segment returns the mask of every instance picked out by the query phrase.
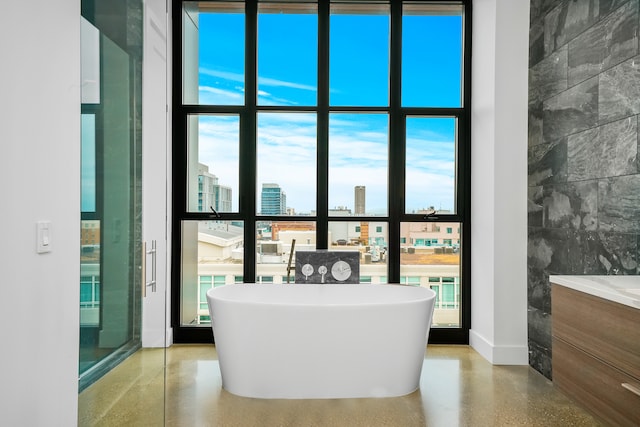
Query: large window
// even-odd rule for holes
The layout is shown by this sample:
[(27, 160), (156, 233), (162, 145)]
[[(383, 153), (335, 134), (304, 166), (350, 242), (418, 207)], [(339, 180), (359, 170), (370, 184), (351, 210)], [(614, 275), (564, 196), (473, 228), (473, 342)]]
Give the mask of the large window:
[(174, 49), (173, 182), (174, 254), (172, 319), (177, 342), (211, 340), (204, 296), (208, 288), (239, 283), (294, 283), (295, 273), (288, 267), (298, 250), (346, 250), (359, 252), (361, 283), (396, 283), (433, 288), (439, 296), (431, 339), (441, 342), (467, 342), (469, 325), (468, 247), (464, 243), (469, 231), (469, 104), (469, 67), (470, 1), (319, 1), (174, 1)]

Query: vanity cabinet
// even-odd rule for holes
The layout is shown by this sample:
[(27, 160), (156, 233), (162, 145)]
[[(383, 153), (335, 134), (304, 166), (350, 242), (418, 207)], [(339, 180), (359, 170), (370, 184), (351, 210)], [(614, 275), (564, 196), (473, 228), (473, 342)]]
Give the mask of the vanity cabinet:
[(552, 283), (552, 320), (553, 382), (561, 390), (577, 402), (609, 424), (619, 426), (640, 426), (640, 310), (632, 307)]

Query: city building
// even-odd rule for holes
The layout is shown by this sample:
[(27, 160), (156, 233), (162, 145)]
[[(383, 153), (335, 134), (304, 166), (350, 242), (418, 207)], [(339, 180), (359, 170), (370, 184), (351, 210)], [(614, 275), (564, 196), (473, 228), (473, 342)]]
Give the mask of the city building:
[(351, 216), (352, 214), (352, 210), (344, 206), (338, 206), (328, 210), (328, 215), (331, 216)]
[(366, 211), (366, 186), (355, 186), (354, 191), (354, 215), (365, 215)]
[(286, 194), (277, 183), (262, 183), (261, 202), (261, 215), (280, 215), (287, 214), (286, 199)]
[(219, 184), (217, 176), (209, 172), (209, 166), (199, 163), (198, 166), (198, 211), (202, 212), (209, 211), (212, 206), (218, 212), (230, 212), (232, 209), (232, 191), (231, 187), (226, 186)]
[(81, 226), (81, 242), (83, 247), (88, 246), (99, 246), (100, 242), (100, 221), (96, 220), (83, 220)]
[[(243, 275), (242, 252), (242, 229), (227, 225), (223, 222), (211, 222), (199, 228), (198, 241), (197, 290), (195, 286), (190, 292), (194, 298), (184, 300), (184, 311), (190, 313), (187, 322), (205, 326), (211, 324), (206, 299), (206, 292), (213, 287), (241, 283)], [(434, 250), (425, 248), (403, 254), (403, 274), (400, 280), (401, 284), (431, 288), (436, 292), (437, 298), (433, 321), (435, 327), (448, 327), (458, 324), (460, 312), (460, 273), (459, 256), (455, 253), (448, 258), (432, 257)], [(295, 249), (290, 259), (295, 266), (295, 251), (315, 249), (315, 231), (312, 223), (296, 221), (278, 221), (271, 224), (272, 234), (265, 239), (258, 241), (258, 261), (256, 282), (261, 283), (287, 283), (287, 265), (295, 239)], [(385, 237), (372, 237), (370, 245), (360, 244), (359, 231), (364, 223), (342, 223), (331, 223), (330, 239), (334, 241), (333, 232), (342, 237), (340, 224), (350, 225), (350, 244), (335, 243), (330, 250), (348, 250), (360, 253), (360, 283), (380, 284), (387, 283), (387, 266), (383, 254)], [(371, 223), (371, 227), (378, 236), (386, 235), (387, 230), (382, 223)], [(292, 283), (295, 273), (291, 272), (289, 278)]]

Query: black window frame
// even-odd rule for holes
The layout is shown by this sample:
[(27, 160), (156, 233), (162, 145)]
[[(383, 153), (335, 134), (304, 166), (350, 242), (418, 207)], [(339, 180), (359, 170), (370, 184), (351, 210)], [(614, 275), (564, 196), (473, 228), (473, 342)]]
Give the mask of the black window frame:
[[(461, 240), (460, 277), (460, 326), (455, 328), (431, 328), (429, 343), (450, 344), (468, 344), (471, 321), (471, 255), (470, 251), (471, 209), (471, 44), (472, 0), (416, 0), (404, 2), (415, 4), (450, 4), (463, 6), (462, 104), (459, 108), (401, 107), (401, 89), (402, 1), (390, 0), (390, 45), (389, 104), (386, 108), (329, 106), (329, 34), (330, 0), (318, 0), (318, 99), (316, 107), (298, 107), (260, 106), (257, 102), (257, 29), (258, 0), (244, 0), (245, 14), (245, 105), (226, 106), (183, 104), (182, 5), (191, 0), (172, 0), (172, 50), (172, 201), (171, 230), (172, 235), (171, 264), (171, 323), (174, 343), (212, 343), (213, 339), (212, 328), (183, 325), (180, 323), (181, 295), (181, 263), (182, 221), (214, 219), (243, 222), (245, 252), (243, 278), (246, 283), (256, 282), (256, 251), (246, 249), (256, 247), (255, 224), (259, 221), (274, 221), (292, 219), (288, 216), (260, 215), (257, 211), (256, 154), (257, 112), (317, 112), (317, 169), (316, 216), (293, 217), (300, 220), (316, 222), (316, 245), (318, 249), (328, 249), (328, 222), (353, 222), (356, 217), (329, 216), (328, 194), (329, 138), (329, 114), (335, 112), (362, 113), (381, 112), (389, 114), (389, 148), (388, 211), (386, 216), (357, 215), (357, 221), (388, 222), (387, 279), (389, 283), (400, 283), (400, 224), (408, 222), (426, 222), (459, 223)], [(197, 212), (187, 211), (186, 161), (187, 117), (194, 114), (222, 114), (237, 114), (240, 118), (240, 190), (238, 212), (227, 213)], [(455, 117), (458, 124), (456, 186), (456, 212), (431, 216), (405, 213), (405, 125), (407, 117)], [(217, 0), (200, 0), (202, 4)]]

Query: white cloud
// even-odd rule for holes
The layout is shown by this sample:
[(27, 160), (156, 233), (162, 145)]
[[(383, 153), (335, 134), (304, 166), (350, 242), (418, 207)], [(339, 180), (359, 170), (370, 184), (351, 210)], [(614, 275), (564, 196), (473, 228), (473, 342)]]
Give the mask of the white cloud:
[(200, 68), (199, 72), (202, 74), (214, 77), (217, 77), (232, 81), (240, 82), (244, 82), (244, 73), (238, 73), (215, 70), (204, 68)]
[(453, 210), (455, 194), (455, 143), (451, 134), (438, 133), (430, 130), (422, 130), (417, 137), (415, 132), (407, 141), (407, 150), (406, 157), (408, 161), (406, 172), (406, 211), (423, 209), (433, 206), (439, 209)]
[(331, 116), (329, 140), (329, 207), (344, 206), (354, 210), (354, 187), (363, 184), (366, 188), (366, 204), (367, 212), (374, 212), (383, 213), (387, 212), (388, 177), (388, 130), (387, 122), (383, 116), (359, 115), (335, 115)]
[[(287, 195), (288, 205), (295, 208), (297, 212), (309, 212), (315, 209), (316, 191), (317, 119), (314, 113), (260, 113), (258, 117), (257, 196), (259, 210), (261, 185), (266, 182), (277, 182)], [(354, 186), (365, 185), (367, 190), (366, 198), (368, 211), (386, 212), (388, 190), (388, 138), (386, 120), (367, 121), (369, 115), (344, 117), (336, 114), (336, 119), (332, 116), (330, 133), (329, 208), (341, 205), (354, 209)], [(450, 136), (424, 134), (408, 141), (407, 158), (411, 159), (407, 172), (407, 210), (426, 208), (431, 205), (452, 210), (455, 191), (455, 145)], [(239, 120), (237, 116), (200, 116), (200, 162), (210, 165), (210, 172), (218, 176), (221, 184), (233, 187), (234, 198), (238, 199), (238, 186)]]
[(315, 86), (286, 81), (265, 77), (258, 76), (258, 85), (261, 85), (277, 87), (285, 87), (303, 90), (312, 91), (316, 91), (317, 87)]
[(447, 209), (452, 210), (454, 205), (455, 187), (455, 181), (453, 177), (441, 174), (428, 172), (413, 169), (407, 170), (406, 177), (407, 186), (406, 195), (406, 207), (407, 211), (417, 210), (427, 208), (432, 205), (438, 209)]
[[(273, 87), (285, 87), (310, 91), (316, 91), (318, 87), (310, 85), (276, 79), (262, 76), (258, 76), (258, 85), (261, 85)], [(199, 73), (213, 77), (216, 77), (232, 81), (240, 82), (244, 82), (245, 78), (244, 74), (204, 68), (201, 68)]]
[(234, 105), (238, 105), (244, 103), (244, 92), (229, 90), (208, 86), (199, 86), (199, 104), (211, 104)]
[(259, 90), (258, 93), (258, 97), (257, 101), (258, 105), (270, 105), (268, 106), (277, 105), (297, 105), (297, 103), (284, 98), (276, 97), (270, 93), (265, 91)]

